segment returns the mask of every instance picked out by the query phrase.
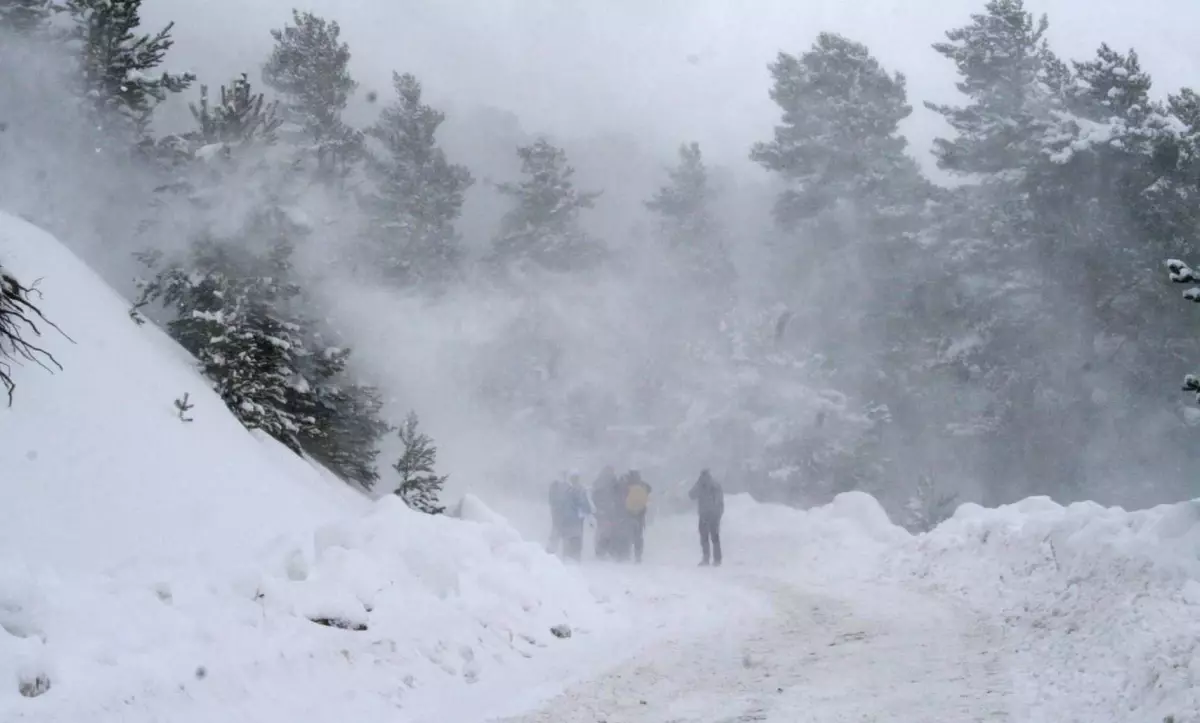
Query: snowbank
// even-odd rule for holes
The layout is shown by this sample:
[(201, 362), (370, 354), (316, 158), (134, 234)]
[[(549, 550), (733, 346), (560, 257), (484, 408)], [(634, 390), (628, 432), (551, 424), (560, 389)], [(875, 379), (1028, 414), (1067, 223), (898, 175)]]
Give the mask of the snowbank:
[[(15, 367), (16, 399), (0, 411), (0, 720), (58, 721), (405, 720), (403, 711), (455, 696), (459, 686), (521, 672), (511, 662), (577, 651), (612, 606), (602, 606), (582, 576), (518, 535), (506, 521), (474, 497), (462, 504), (462, 519), (418, 515), (392, 495), (373, 503), (271, 440), (245, 431), (193, 369), (190, 357), (153, 325), (134, 325), (125, 302), (51, 236), (11, 217), (0, 215), (0, 261), (27, 284), (40, 277), (41, 308), (72, 340), (49, 331), (39, 341), (64, 367), (52, 374), (36, 366)], [(172, 401), (189, 393), (191, 423), (180, 420)], [(549, 628), (564, 622), (579, 634), (566, 641), (551, 636)]]
[[(360, 518), (324, 527), (292, 544), (279, 544), (256, 577), (225, 580), (198, 577), (193, 570), (171, 569), (155, 580), (108, 575), (64, 577), (18, 565), (0, 566), (0, 690), (0, 720), (14, 720), (23, 714), (38, 721), (219, 720), (405, 720), (404, 709), (447, 695), (453, 686), (510, 674), (511, 665), (552, 646), (564, 651), (575, 642), (554, 639), (549, 628), (563, 622), (586, 635), (604, 616), (580, 574), (517, 536), (505, 522), (467, 522), (415, 513), (389, 495)], [(35, 699), (20, 696), (19, 685), (49, 680), (50, 691)]]
[[(129, 304), (50, 235), (18, 219), (0, 213), (0, 260), (28, 286), (37, 281), (42, 312), (71, 339), (47, 328), (37, 343), (55, 356), (63, 368), (52, 373), (30, 363), (14, 367), (16, 387), (13, 406), (0, 405), (0, 551), (19, 554), (22, 560), (91, 571), (123, 565), (207, 561), (220, 566), (241, 559), (279, 533), (303, 531), (364, 508), (367, 503), (345, 486), (330, 482), (293, 454), (286, 466), (279, 461), (288, 452), (271, 440), (259, 440), (243, 428), (194, 369), (186, 352), (152, 324), (138, 327), (128, 316)], [(188, 393), (193, 422), (180, 421), (173, 401)]]
[(1084, 502), (1063, 507), (1041, 496), (996, 509), (963, 504), (953, 518), (890, 555), (890, 562), (898, 577), (959, 598), (978, 609), (992, 612), (1009, 624), (1012, 644), (1023, 662), (1015, 683), (1021, 721), (1160, 721), (1173, 714), (1177, 723), (1200, 721), (1200, 500), (1131, 512)]
[(739, 564), (740, 559), (754, 565), (765, 564), (772, 568), (803, 574), (809, 579), (828, 579), (873, 578), (878, 576), (880, 556), (886, 551), (911, 539), (908, 532), (890, 521), (880, 503), (869, 494), (855, 491), (839, 494), (830, 504), (808, 509), (798, 509), (782, 505), (757, 503), (747, 494), (728, 495), (721, 533), (727, 564)]

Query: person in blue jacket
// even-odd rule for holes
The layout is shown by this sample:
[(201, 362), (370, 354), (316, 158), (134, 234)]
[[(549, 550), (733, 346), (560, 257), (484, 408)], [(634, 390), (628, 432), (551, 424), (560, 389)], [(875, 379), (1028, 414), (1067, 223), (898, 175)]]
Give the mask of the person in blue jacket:
[(577, 561), (581, 560), (582, 552), (584, 523), (587, 517), (594, 512), (586, 490), (577, 471), (572, 471), (569, 477), (569, 485), (565, 493), (563, 515), (561, 522), (561, 531), (564, 541), (564, 557)]

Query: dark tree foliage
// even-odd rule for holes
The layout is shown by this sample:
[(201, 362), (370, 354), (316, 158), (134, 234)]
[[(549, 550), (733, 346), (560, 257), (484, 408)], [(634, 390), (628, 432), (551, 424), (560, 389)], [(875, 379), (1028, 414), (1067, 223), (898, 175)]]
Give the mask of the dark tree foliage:
[(60, 8), (72, 21), (71, 37), (80, 43), (81, 92), (98, 114), (103, 126), (113, 132), (139, 142), (145, 139), (154, 109), (171, 94), (185, 90), (196, 79), (191, 73), (175, 74), (157, 71), (174, 42), (171, 36), (173, 23), (154, 34), (139, 34), (141, 0), (65, 0)]

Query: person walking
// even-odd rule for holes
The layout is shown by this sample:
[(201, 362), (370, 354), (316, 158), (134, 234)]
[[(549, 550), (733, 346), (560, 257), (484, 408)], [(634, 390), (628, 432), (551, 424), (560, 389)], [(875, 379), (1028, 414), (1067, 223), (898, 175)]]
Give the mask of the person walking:
[(724, 492), (719, 483), (713, 478), (708, 469), (704, 469), (689, 493), (689, 498), (696, 501), (698, 514), (702, 554), (701, 566), (722, 565), (722, 551), (720, 537), (720, 524), (724, 509)]
[(629, 536), (632, 546), (635, 563), (641, 563), (644, 549), (644, 535), (649, 497), (652, 490), (651, 486), (642, 479), (639, 471), (631, 470), (624, 478), (624, 505)]

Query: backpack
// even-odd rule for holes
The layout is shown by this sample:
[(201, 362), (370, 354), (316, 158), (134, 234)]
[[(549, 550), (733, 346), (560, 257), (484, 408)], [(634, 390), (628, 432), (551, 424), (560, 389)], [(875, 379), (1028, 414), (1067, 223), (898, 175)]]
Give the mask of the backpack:
[(649, 489), (643, 484), (635, 483), (629, 486), (626, 495), (625, 504), (626, 510), (632, 514), (640, 514), (646, 510), (648, 503)]

